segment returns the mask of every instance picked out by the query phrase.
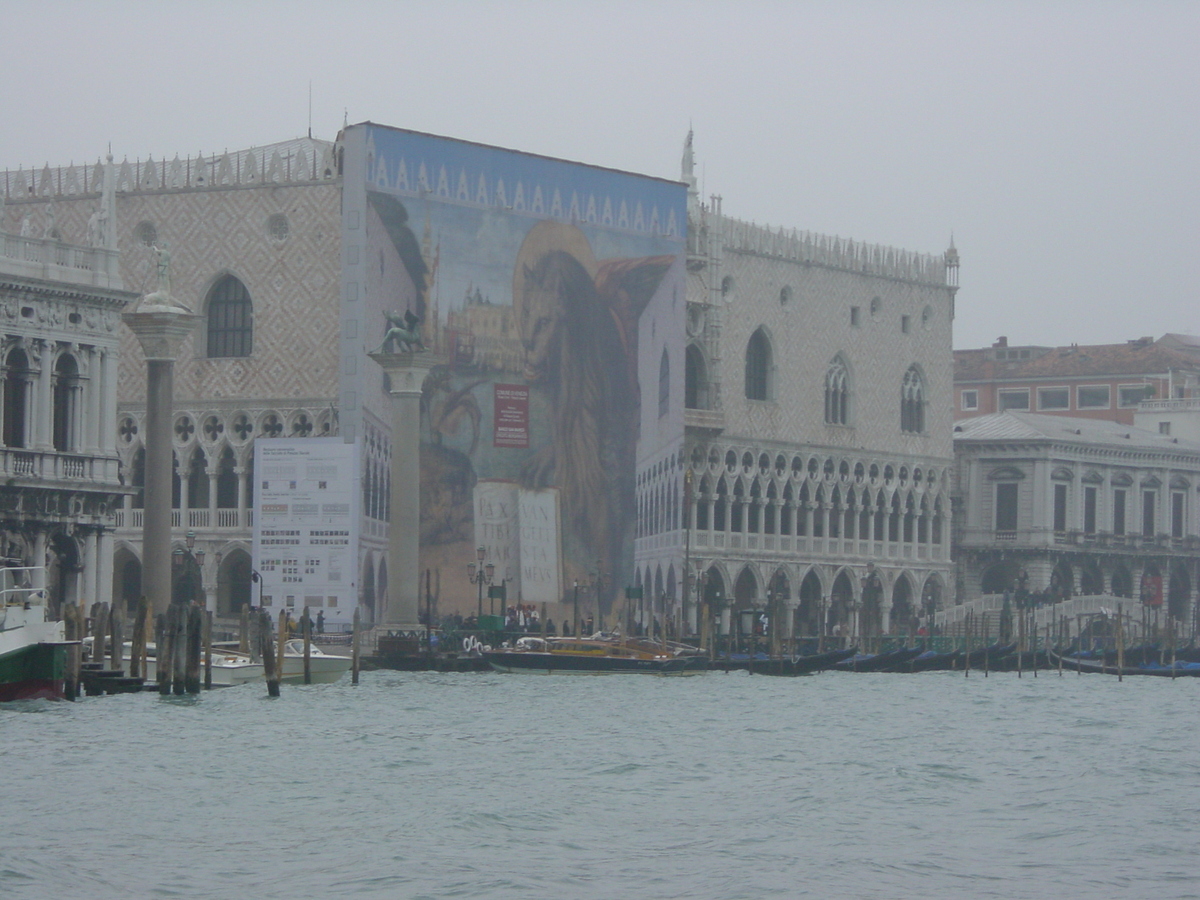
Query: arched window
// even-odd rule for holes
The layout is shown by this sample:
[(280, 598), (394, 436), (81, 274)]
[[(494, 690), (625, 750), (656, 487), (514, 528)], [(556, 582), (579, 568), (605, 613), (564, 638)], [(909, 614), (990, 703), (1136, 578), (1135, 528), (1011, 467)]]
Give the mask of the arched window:
[(65, 353), (56, 363), (54, 372), (52, 437), (54, 449), (61, 452), (77, 449), (78, 439), (76, 432), (76, 421), (79, 386), (79, 372), (78, 365), (74, 357)]
[(659, 418), (666, 416), (670, 405), (670, 371), (668, 350), (664, 346), (660, 361), (658, 401), (658, 414)]
[(745, 395), (748, 400), (769, 400), (769, 378), (771, 370), (771, 347), (762, 328), (754, 332), (747, 345), (745, 361)]
[(902, 386), (901, 409), (901, 430), (910, 433), (923, 433), (925, 429), (924, 416), (924, 409), (925, 401), (923, 387), (923, 381), (919, 371), (914, 364), (905, 374)]
[(708, 387), (706, 371), (703, 355), (699, 348), (694, 345), (689, 345), (686, 350), (685, 357), (685, 407), (691, 409), (708, 409)]
[(252, 353), (253, 313), (250, 296), (241, 281), (228, 274), (215, 284), (209, 294), (207, 306), (208, 335), (207, 354), (208, 358), (247, 357)]
[(233, 509), (238, 507), (238, 476), (235, 471), (236, 461), (232, 448), (226, 446), (219, 457), (217, 481), (217, 507), (223, 509)]
[(209, 480), (207, 472), (207, 460), (205, 452), (200, 448), (196, 448), (189, 462), (187, 475), (188, 505), (190, 509), (202, 509), (209, 507)]
[(830, 424), (845, 425), (849, 420), (848, 401), (849, 403), (848, 373), (843, 360), (840, 356), (834, 359), (827, 372), (825, 382), (825, 421)]
[(24, 448), (27, 444), (28, 392), (32, 377), (29, 368), (28, 358), (24, 350), (18, 348), (12, 350), (7, 357), (5, 369), (3, 397), (3, 436), (4, 444), (9, 447)]

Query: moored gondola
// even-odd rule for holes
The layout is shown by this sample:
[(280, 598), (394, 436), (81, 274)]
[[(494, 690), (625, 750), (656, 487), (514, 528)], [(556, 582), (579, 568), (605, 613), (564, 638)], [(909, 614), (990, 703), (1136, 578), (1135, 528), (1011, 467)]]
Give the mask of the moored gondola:
[(1200, 677), (1200, 663), (1181, 660), (1177, 659), (1173, 665), (1150, 662), (1138, 665), (1120, 667), (1099, 659), (1090, 659), (1067, 655), (1059, 656), (1051, 651), (1047, 651), (1053, 665), (1058, 665), (1060, 660), (1063, 668), (1078, 672), (1127, 676), (1190, 677)]
[(857, 648), (849, 648), (796, 657), (788, 657), (769, 659), (762, 662), (756, 662), (753, 670), (754, 674), (763, 674), (777, 676), (796, 676), (812, 674), (829, 668), (841, 661), (849, 658), (857, 653)]
[(892, 667), (902, 665), (915, 658), (923, 652), (920, 648), (902, 648), (893, 651), (876, 654), (857, 654), (831, 666), (830, 670), (861, 673), (890, 671)]

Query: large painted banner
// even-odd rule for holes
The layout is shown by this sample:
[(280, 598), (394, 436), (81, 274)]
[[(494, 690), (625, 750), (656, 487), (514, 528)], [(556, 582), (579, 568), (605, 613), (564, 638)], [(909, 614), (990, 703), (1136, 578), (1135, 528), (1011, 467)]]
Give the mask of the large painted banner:
[(253, 564), (261, 579), (261, 605), (274, 615), (286, 608), (297, 620), (306, 605), (315, 619), (320, 612), (327, 630), (342, 630), (351, 624), (357, 603), (357, 565), (360, 485), (357, 449), (338, 438), (263, 439), (255, 442), (255, 510), (253, 534)]
[[(421, 569), (441, 569), (443, 598), (473, 610), (476, 594), (464, 571), (482, 545), (493, 564), (507, 572), (509, 602), (562, 602), (574, 581), (590, 582), (599, 567), (608, 593), (600, 602), (606, 610), (617, 587), (632, 577), (635, 453), (643, 389), (656, 397), (658, 385), (638, 385), (638, 338), (641, 315), (657, 296), (683, 300), (686, 189), (684, 184), (396, 129), (363, 124), (347, 129), (344, 139), (344, 333), (342, 396), (386, 420), (386, 396), (371, 374), (361, 373), (361, 353), (379, 346), (388, 313), (417, 316), (427, 348), (448, 360), (426, 382), (422, 406)], [(353, 428), (353, 411), (344, 411), (342, 426)]]

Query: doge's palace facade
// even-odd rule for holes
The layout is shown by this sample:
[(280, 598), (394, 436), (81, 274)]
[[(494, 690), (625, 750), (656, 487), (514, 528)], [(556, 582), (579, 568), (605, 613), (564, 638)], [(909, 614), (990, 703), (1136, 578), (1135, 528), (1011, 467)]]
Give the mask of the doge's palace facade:
[[(957, 251), (931, 256), (820, 235), (757, 226), (724, 215), (720, 197), (702, 204), (696, 192), (690, 134), (683, 160), (683, 178), (689, 185), (687, 302), (654, 323), (642, 369), (643, 412), (637, 476), (639, 509), (635, 582), (643, 588), (645, 605), (695, 627), (699, 600), (707, 596), (725, 617), (746, 609), (771, 611), (789, 635), (895, 633), (911, 629), (915, 617), (952, 597), (950, 474), (953, 459), (951, 334), (958, 270)], [(656, 410), (652, 398), (655, 372), (667, 408)]]

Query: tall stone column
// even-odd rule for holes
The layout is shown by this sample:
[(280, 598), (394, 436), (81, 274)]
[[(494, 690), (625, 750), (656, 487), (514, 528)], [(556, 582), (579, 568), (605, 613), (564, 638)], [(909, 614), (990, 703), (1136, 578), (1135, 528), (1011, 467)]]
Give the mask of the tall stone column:
[(158, 291), (141, 299), (134, 308), (122, 317), (140, 341), (147, 363), (147, 394), (144, 441), (146, 453), (144, 479), (143, 541), (142, 545), (143, 590), (156, 613), (165, 612), (171, 601), (171, 548), (173, 452), (172, 447), (173, 369), (181, 344), (191, 332), (196, 316), (170, 298), (169, 292)]
[(393, 404), (393, 416), (391, 425), (390, 518), (388, 553), (388, 586), (387, 605), (379, 619), (380, 624), (408, 629), (417, 627), (420, 604), (419, 540), (420, 532), (420, 402), (424, 380), (432, 368), (447, 363), (446, 357), (424, 352), (420, 353), (369, 354), (387, 373)]

